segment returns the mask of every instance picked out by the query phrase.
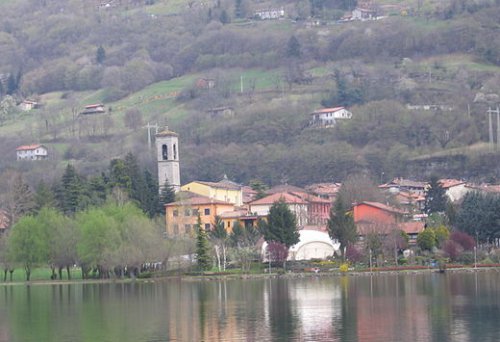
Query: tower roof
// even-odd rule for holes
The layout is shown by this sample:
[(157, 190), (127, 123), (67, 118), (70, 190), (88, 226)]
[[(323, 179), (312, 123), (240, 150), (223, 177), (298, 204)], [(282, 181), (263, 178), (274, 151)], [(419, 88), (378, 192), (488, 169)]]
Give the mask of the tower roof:
[(159, 132), (154, 136), (159, 137), (170, 136), (174, 136), (178, 137), (178, 134), (170, 130), (169, 130), (168, 126), (166, 126)]

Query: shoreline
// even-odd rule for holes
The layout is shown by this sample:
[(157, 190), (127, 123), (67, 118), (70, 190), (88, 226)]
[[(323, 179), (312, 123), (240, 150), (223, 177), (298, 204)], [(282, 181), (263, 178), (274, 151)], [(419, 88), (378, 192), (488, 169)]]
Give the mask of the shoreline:
[(264, 273), (246, 274), (220, 274), (180, 275), (164, 276), (140, 279), (140, 278), (130, 279), (132, 278), (119, 279), (115, 278), (109, 279), (61, 280), (44, 280), (4, 282), (0, 282), (0, 287), (21, 286), (65, 285), (90, 284), (105, 284), (152, 283), (168, 281), (181, 281), (192, 282), (213, 281), (242, 279), (243, 280), (285, 278), (285, 279), (339, 277), (348, 276), (350, 277), (407, 274), (413, 275), (435, 273), (441, 273), (441, 274), (454, 273), (500, 272), (500, 265), (496, 266), (480, 266), (479, 264), (477, 268), (471, 267), (451, 267), (446, 269), (445, 272), (441, 272), (436, 268), (405, 268), (390, 270), (354, 270), (343, 273), (337, 270), (317, 273), (313, 272)]

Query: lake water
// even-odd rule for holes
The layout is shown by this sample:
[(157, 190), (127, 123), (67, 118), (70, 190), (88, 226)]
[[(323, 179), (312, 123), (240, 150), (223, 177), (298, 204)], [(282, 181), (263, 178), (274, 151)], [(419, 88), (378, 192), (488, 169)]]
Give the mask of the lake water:
[(500, 271), (482, 271), (477, 273), (420, 274), (331, 277), (312, 277), (297, 279), (266, 279), (211, 281), (191, 281), (169, 280), (151, 283), (0, 286), (0, 342), (125, 341), (331, 341), (500, 341)]

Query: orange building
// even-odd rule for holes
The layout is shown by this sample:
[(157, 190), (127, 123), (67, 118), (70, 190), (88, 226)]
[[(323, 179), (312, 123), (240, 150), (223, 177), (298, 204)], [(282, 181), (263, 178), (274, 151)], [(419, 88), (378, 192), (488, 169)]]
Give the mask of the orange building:
[(410, 238), (410, 243), (413, 243), (416, 239), (417, 235), (424, 229), (424, 223), (415, 221), (409, 222), (403, 222), (405, 217), (408, 213), (402, 210), (377, 202), (363, 202), (353, 206), (353, 216), (357, 229), (358, 234), (361, 239), (368, 234), (372, 233), (381, 234), (388, 234), (395, 229), (401, 230), (407, 233)]
[(215, 222), (215, 217), (219, 216), (223, 213), (233, 211), (234, 209), (234, 204), (221, 201), (207, 197), (189, 193), (182, 193), (181, 196), (185, 196), (186, 198), (165, 205), (166, 227), (166, 232), (168, 236), (189, 235), (194, 235), (197, 222), (199, 214), (203, 229), (209, 230)]

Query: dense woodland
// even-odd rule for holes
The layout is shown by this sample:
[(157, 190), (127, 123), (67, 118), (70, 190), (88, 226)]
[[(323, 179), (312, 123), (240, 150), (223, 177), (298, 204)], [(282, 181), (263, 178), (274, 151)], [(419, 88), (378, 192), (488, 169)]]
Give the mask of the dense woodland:
[[(338, 23), (338, 19), (357, 5), (357, 1), (277, 1), (260, 3), (248, 0), (180, 3), (175, 6), (164, 1), (109, 1), (110, 7), (100, 7), (98, 1), (17, 0), (0, 2), (0, 72), (2, 76), (0, 122), (1, 172), (21, 171), (32, 185), (41, 180), (49, 182), (62, 175), (68, 162), (75, 164), (83, 175), (97, 175), (106, 170), (110, 160), (134, 153), (145, 168), (155, 171), (153, 154), (147, 147), (144, 124), (150, 121), (169, 126), (181, 135), (181, 180), (218, 180), (224, 174), (241, 183), (258, 178), (271, 185), (286, 182), (300, 185), (323, 181), (341, 181), (349, 174), (363, 172), (383, 181), (397, 175), (422, 179), (433, 173), (479, 181), (497, 181), (500, 172), (497, 152), (484, 145), (488, 140), (487, 108), (498, 105), (500, 77), (500, 39), (498, 33), (499, 0), (403, 1), (404, 11), (384, 11), (382, 2), (374, 1), (384, 20)], [(308, 128), (309, 112), (323, 106), (347, 106), (353, 113), (353, 119), (329, 129)], [(14, 152), (18, 145), (35, 142), (46, 144), (51, 150), (51, 160), (36, 163), (16, 162)], [(287, 13), (283, 19), (272, 21), (255, 20), (255, 9), (283, 7)], [(95, 102), (106, 103), (108, 114), (84, 117), (78, 114), (83, 105)], [(20, 112), (15, 105), (25, 98), (39, 100), (43, 107), (29, 112)], [(437, 104), (452, 109), (422, 110), (408, 109), (407, 105)], [(195, 80), (203, 77), (215, 79), (215, 86), (210, 89), (197, 87)], [(232, 108), (230, 115), (208, 111), (218, 107)]]

